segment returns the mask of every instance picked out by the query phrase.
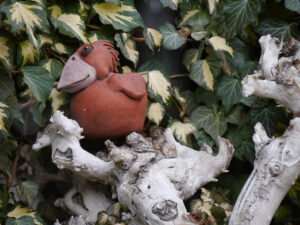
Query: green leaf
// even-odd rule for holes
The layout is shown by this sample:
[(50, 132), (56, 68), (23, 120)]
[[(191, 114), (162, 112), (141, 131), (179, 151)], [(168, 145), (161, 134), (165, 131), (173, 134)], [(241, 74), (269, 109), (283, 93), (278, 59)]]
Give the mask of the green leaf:
[(235, 125), (239, 125), (241, 123), (242, 117), (246, 116), (242, 114), (242, 110), (246, 107), (243, 107), (243, 105), (238, 104), (240, 105), (235, 106), (230, 112), (226, 118), (228, 123), (235, 124)]
[(194, 131), (194, 135), (197, 141), (198, 146), (200, 146), (200, 147), (205, 144), (211, 147), (214, 145), (214, 141), (207, 133), (202, 130), (198, 131), (200, 132), (196, 133), (196, 135)]
[(23, 40), (25, 41), (20, 42), (18, 46), (18, 53), (17, 57), (18, 65), (22, 65), (20, 66), (22, 67), (27, 64), (34, 64), (37, 58), (37, 52), (33, 45), (27, 40)]
[(220, 137), (224, 134), (227, 129), (227, 121), (222, 112), (215, 112), (211, 109), (208, 108), (204, 106), (199, 106), (199, 107), (195, 109), (191, 116), (191, 121), (194, 126), (199, 129), (202, 128), (206, 132), (217, 142), (217, 139), (219, 135)]
[(49, 72), (52, 76), (54, 80), (57, 80), (60, 76), (64, 65), (59, 61), (53, 58), (49, 58), (51, 59), (47, 59), (40, 62), (40, 66), (41, 66)]
[(230, 36), (238, 33), (245, 27), (256, 20), (257, 18), (257, 14), (260, 12), (261, 8), (260, 1), (258, 0), (229, 0), (224, 9), (227, 13), (227, 26), (226, 28), (227, 32)]
[(45, 102), (49, 95), (52, 89), (53, 85), (53, 79), (49, 72), (45, 69), (39, 66), (28, 66), (21, 69), (24, 75), (24, 81), (28, 86), (32, 92), (34, 97), (39, 101), (41, 102)]
[(107, 225), (109, 217), (109, 215), (104, 211), (102, 211), (98, 213), (97, 216), (97, 220), (95, 224), (96, 225)]
[(20, 198), (20, 200), (29, 205), (31, 205), (35, 198), (38, 194), (39, 185), (36, 182), (28, 180), (23, 182), (19, 184), (18, 183), (17, 190), (18, 194)]
[(146, 44), (147, 44), (153, 52), (155, 47), (160, 47), (161, 45), (162, 39), (163, 37), (161, 33), (155, 29), (151, 28), (144, 28), (143, 35), (144, 35)]
[(138, 72), (148, 72), (154, 70), (158, 70), (162, 72), (166, 78), (167, 78), (169, 74), (166, 65), (164, 64), (159, 60), (155, 58), (153, 58), (146, 61), (146, 62), (139, 67)]
[(39, 126), (42, 127), (44, 127), (46, 123), (48, 118), (45, 111), (45, 104), (32, 104), (29, 109), (32, 114), (34, 122)]
[(177, 10), (178, 6), (178, 0), (160, 0), (162, 4), (164, 7), (168, 7), (174, 10)]
[(190, 73), (190, 78), (194, 81), (200, 86), (209, 90), (213, 90), (214, 88), (214, 78), (209, 65), (207, 61), (205, 60), (199, 60), (191, 64)]
[(0, 98), (5, 99), (10, 96), (15, 94), (15, 87), (14, 80), (9, 75), (4, 72), (0, 70)]
[(48, 7), (47, 6), (47, 10), (52, 18), (57, 18), (62, 14), (62, 10), (60, 6), (56, 5), (52, 5)]
[(112, 216), (119, 217), (121, 216), (120, 209), (121, 211), (121, 206), (119, 202), (115, 203), (110, 206), (106, 209), (106, 211), (108, 214), (108, 215)]
[(103, 24), (111, 24), (115, 29), (119, 30), (123, 30), (124, 32), (128, 32), (139, 26), (144, 27), (144, 24), (142, 19), (140, 15), (137, 11), (134, 5), (134, 1), (132, 0), (122, 0), (120, 6), (117, 5), (112, 3), (97, 3), (93, 5), (93, 8), (99, 16), (100, 19)]
[(221, 99), (225, 109), (225, 111), (229, 111), (233, 105), (239, 102), (243, 96), (242, 93), (242, 86), (240, 80), (230, 76), (223, 76), (218, 83), (216, 89), (217, 94)]
[(186, 99), (186, 106), (185, 111), (188, 116), (190, 116), (194, 110), (198, 107), (198, 103), (196, 98), (193, 92), (189, 90), (182, 92), (183, 97)]
[(16, 219), (9, 217), (6, 221), (5, 225), (34, 225), (36, 224), (33, 219), (34, 218), (32, 218), (29, 216), (24, 216), (22, 217), (21, 217), (17, 219)]
[(51, 92), (49, 97), (52, 101), (52, 105), (51, 103), (52, 108), (52, 112), (54, 112), (60, 109), (60, 107), (66, 103), (67, 95), (66, 93), (57, 91), (56, 87), (55, 89), (54, 87)]
[(39, 41), (35, 35), (36, 29), (38, 29), (45, 32), (49, 31), (49, 26), (46, 12), (42, 5), (37, 3), (38, 2), (27, 0), (29, 1), (18, 1), (11, 0), (4, 2), (1, 6), (0, 11), (5, 13), (10, 23), (11, 27), (13, 33), (20, 31), (21, 29), (25, 27), (27, 33), (30, 41), (38, 51), (39, 47)]
[(65, 35), (67, 35), (71, 37), (75, 37), (85, 43), (87, 43), (89, 42), (85, 35), (85, 25), (84, 23), (78, 14), (71, 14), (63, 13), (65, 14), (61, 14), (56, 20), (56, 18), (52, 18), (51, 20), (55, 28), (59, 30), (59, 32)]
[(6, 167), (10, 164), (8, 163), (12, 163), (10, 157), (12, 157), (15, 150), (17, 146), (16, 142), (9, 140), (11, 139), (6, 138), (2, 138), (0, 141), (0, 150), (1, 148), (0, 155), (0, 168), (4, 170), (8, 169)]
[[(4, 218), (6, 214), (7, 207), (9, 198), (8, 190), (6, 186), (4, 185), (0, 185), (0, 222), (3, 222), (2, 218)], [(1, 160), (0, 162), (1, 164)]]
[(251, 111), (250, 115), (251, 119), (251, 122), (254, 126), (257, 122), (261, 122), (266, 131), (268, 135), (268, 136), (272, 137), (276, 131), (276, 127), (278, 122), (283, 120), (285, 117), (282, 108), (277, 107), (273, 106), (266, 106), (268, 107), (260, 108), (252, 108)]
[(269, 34), (273, 37), (277, 37), (277, 38), (281, 39), (282, 35), (284, 38), (284, 40), (286, 40), (290, 37), (298, 38), (299, 34), (298, 30), (297, 29), (297, 24), (295, 23), (288, 23), (284, 21), (272, 19), (265, 19), (267, 20), (263, 20), (255, 29), (257, 33), (261, 36)]
[(168, 126), (171, 130), (173, 134), (179, 142), (184, 143), (182, 144), (187, 144), (188, 142), (188, 136), (192, 134), (196, 129), (193, 125), (194, 124), (188, 123), (183, 123), (179, 121), (175, 120), (171, 120), (170, 122), (169, 120), (169, 124)]
[(11, 42), (8, 37), (1, 35), (0, 36), (0, 50), (1, 48), (0, 55), (0, 61), (8, 70), (12, 69), (13, 59), (13, 55), (12, 46)]
[(6, 133), (8, 132), (8, 128), (6, 123), (10, 116), (10, 112), (9, 107), (6, 102), (0, 100), (0, 132), (4, 132)]
[(119, 6), (121, 5), (121, 0), (105, 0), (105, 2), (109, 3), (113, 3)]
[(224, 51), (228, 52), (233, 58), (233, 49), (229, 46), (226, 44), (226, 40), (225, 39), (218, 36), (213, 36), (215, 37), (212, 37), (208, 40), (210, 44), (211, 44), (215, 51)]
[(292, 209), (290, 205), (281, 205), (277, 210), (274, 215), (274, 220), (275, 224), (285, 224), (288, 219), (288, 217), (291, 217), (292, 215)]
[(160, 103), (154, 102), (156, 103), (150, 103), (148, 106), (147, 114), (147, 118), (158, 126), (160, 126), (159, 125), (165, 114), (165, 110), (164, 105), (163, 107)]
[(117, 47), (120, 48), (121, 51), (125, 58), (126, 58), (132, 62), (133, 62), (135, 68), (137, 65), (139, 57), (139, 53), (136, 49), (136, 42), (131, 39), (130, 38), (131, 35), (127, 33), (120, 33), (122, 34), (117, 33), (115, 36), (115, 40), (117, 43)]
[(289, 190), (288, 193), (289, 198), (297, 205), (300, 206), (300, 179), (298, 179)]
[(296, 12), (299, 13), (300, 13), (300, 0), (285, 0), (285, 6), (286, 8)]
[(183, 17), (179, 25), (180, 27), (188, 25), (192, 27), (196, 26), (197, 27), (203, 27), (209, 24), (210, 20), (209, 14), (205, 11), (201, 9), (190, 9), (192, 10), (187, 11)]
[(183, 55), (183, 59), (182, 62), (189, 71), (190, 69), (190, 67), (193, 62), (197, 62), (196, 61), (201, 59), (202, 54), (204, 47), (202, 43), (201, 43), (198, 49), (196, 48), (191, 48), (185, 51)]
[(46, 223), (40, 218), (36, 212), (27, 207), (22, 207), (21, 205), (17, 205), (14, 209), (7, 214), (8, 219), (6, 221), (6, 225), (46, 225)]
[(163, 40), (162, 45), (165, 49), (169, 50), (173, 50), (177, 49), (183, 45), (186, 41), (185, 36), (184, 38), (183, 34), (177, 32), (175, 28), (172, 24), (166, 22), (159, 26), (159, 30), (163, 36)]

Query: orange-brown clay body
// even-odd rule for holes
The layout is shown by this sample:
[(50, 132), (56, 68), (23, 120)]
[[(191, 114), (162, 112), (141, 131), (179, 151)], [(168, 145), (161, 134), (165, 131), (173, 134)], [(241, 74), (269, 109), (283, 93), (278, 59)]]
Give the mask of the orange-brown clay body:
[(88, 45), (88, 44), (81, 47), (72, 55), (65, 65), (57, 87), (58, 90), (73, 94), (70, 106), (71, 117), (76, 120), (83, 129), (84, 136), (88, 138), (98, 139), (117, 138), (125, 136), (133, 131), (138, 132), (142, 130), (146, 116), (147, 106), (147, 92), (144, 78), (139, 74), (135, 73), (117, 74), (117, 64), (118, 58), (117, 53), (110, 42), (105, 40), (101, 40)]
[(89, 138), (99, 138), (103, 139), (108, 138), (118, 138), (126, 135), (134, 131), (139, 132), (143, 129), (147, 107), (147, 93), (143, 77), (139, 74), (114, 74), (107, 80), (97, 80), (91, 85), (89, 87), (74, 95), (71, 100), (71, 117), (75, 119), (84, 130), (83, 135)]

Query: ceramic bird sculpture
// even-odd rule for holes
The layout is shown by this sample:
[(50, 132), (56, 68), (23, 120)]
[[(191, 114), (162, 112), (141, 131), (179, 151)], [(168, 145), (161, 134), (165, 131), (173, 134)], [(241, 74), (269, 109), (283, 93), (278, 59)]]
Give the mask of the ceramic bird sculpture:
[(142, 130), (146, 116), (147, 104), (147, 92), (144, 78), (139, 73), (129, 73), (119, 74), (117, 68), (118, 54), (109, 41), (105, 40), (100, 40), (93, 43), (82, 46), (69, 58), (64, 67), (59, 81), (57, 87), (58, 90), (72, 94), (70, 105), (70, 113), (72, 118), (76, 120), (83, 129), (83, 133), (85, 137), (93, 139), (120, 138), (134, 131), (139, 132)]

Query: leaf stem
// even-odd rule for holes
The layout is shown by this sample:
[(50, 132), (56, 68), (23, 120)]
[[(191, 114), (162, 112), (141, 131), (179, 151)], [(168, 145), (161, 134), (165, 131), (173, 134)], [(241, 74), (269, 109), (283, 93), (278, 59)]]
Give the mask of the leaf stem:
[(48, 53), (53, 56), (59, 60), (63, 63), (65, 64), (67, 60), (68, 59), (66, 59), (63, 57), (56, 54), (48, 47), (46, 48)]
[(7, 185), (9, 186), (7, 187), (11, 187), (15, 178), (17, 169), (18, 162), (20, 158), (21, 151), (24, 145), (24, 143), (22, 142), (20, 142), (16, 150), (16, 154), (12, 168), (10, 177), (9, 177)]
[(98, 26), (90, 24), (87, 24), (86, 26), (92, 29), (98, 30), (101, 28)]
[(145, 38), (143, 37), (131, 37), (132, 39), (138, 42), (144, 42), (145, 40)]
[(31, 105), (32, 104), (36, 103), (36, 100), (34, 98), (30, 98), (28, 101), (22, 104), (21, 104), (20, 108), (22, 109), (26, 107)]
[(168, 77), (171, 79), (184, 77), (188, 77), (188, 75), (186, 74), (175, 74)]

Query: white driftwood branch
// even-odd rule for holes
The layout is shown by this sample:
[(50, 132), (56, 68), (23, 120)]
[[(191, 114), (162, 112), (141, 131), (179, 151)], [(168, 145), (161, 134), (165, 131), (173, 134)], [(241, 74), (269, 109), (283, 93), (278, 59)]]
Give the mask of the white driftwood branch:
[[(108, 157), (110, 161), (105, 161), (89, 153), (82, 149), (79, 142), (82, 130), (76, 122), (65, 117), (61, 112), (56, 111), (51, 120), (52, 124), (48, 126), (32, 148), (37, 149), (52, 144), (52, 160), (61, 168), (67, 168), (89, 180), (100, 181), (110, 184), (116, 191), (118, 199), (122, 206), (131, 212), (131, 217), (126, 216), (130, 225), (141, 225), (154, 224), (159, 225), (192, 224), (186, 216), (186, 210), (183, 201), (191, 196), (202, 186), (211, 181), (216, 181), (215, 177), (226, 170), (231, 160), (234, 150), (229, 141), (219, 138), (219, 153), (216, 157), (209, 153), (213, 151), (206, 145), (207, 151), (196, 151), (176, 142), (170, 130), (164, 131), (158, 128), (151, 131), (151, 138), (146, 138), (134, 132), (127, 136), (125, 145), (118, 147), (108, 139), (105, 143), (109, 152)], [(93, 201), (98, 198), (95, 190), (89, 194), (88, 186), (81, 185), (81, 190), (75, 189), (82, 194), (84, 207), (74, 203), (75, 188), (71, 189), (64, 199), (63, 205), (77, 215), (81, 214), (91, 218), (95, 218), (96, 212), (92, 210)]]
[(290, 125), (281, 138), (268, 138), (264, 129), (259, 122), (255, 127), (255, 132), (253, 139), (255, 143), (256, 157), (254, 164), (254, 168), (251, 174), (243, 188), (235, 205), (230, 221), (230, 225), (269, 225), (273, 216), (285, 195), (300, 173), (300, 118), (291, 119)]
[(295, 113), (300, 113), (300, 70), (299, 57), (300, 53), (299, 42), (293, 39), (284, 44), (276, 38), (272, 38), (269, 34), (261, 37), (259, 41), (261, 46), (262, 51), (259, 63), (261, 68), (252, 75), (248, 75), (242, 80), (243, 90), (243, 95), (247, 97), (253, 94), (258, 96), (270, 98), (274, 99), (279, 104), (285, 106), (290, 109)]

